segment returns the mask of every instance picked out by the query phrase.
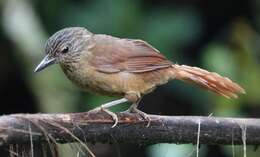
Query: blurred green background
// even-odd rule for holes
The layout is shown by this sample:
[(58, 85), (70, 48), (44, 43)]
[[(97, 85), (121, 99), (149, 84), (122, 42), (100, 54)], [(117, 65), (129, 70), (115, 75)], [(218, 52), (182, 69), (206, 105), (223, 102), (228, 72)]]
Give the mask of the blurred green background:
[[(0, 0), (0, 82), (1, 114), (45, 112), (52, 113), (87, 111), (103, 103), (115, 99), (104, 96), (90, 94), (81, 91), (68, 80), (57, 65), (50, 68), (38, 74), (32, 72), (44, 55), (44, 45), (47, 38), (56, 31), (65, 27), (78, 26), (85, 27), (95, 33), (102, 33), (124, 38), (137, 38), (145, 40), (158, 49), (171, 60), (175, 63), (197, 66), (228, 76), (245, 88), (247, 93), (236, 100), (229, 100), (208, 92), (177, 81), (173, 81), (160, 87), (152, 93), (144, 97), (140, 105), (140, 109), (148, 113), (166, 115), (198, 115), (207, 116), (213, 112), (213, 116), (242, 117), (260, 117), (260, 65), (260, 39), (259, 35), (260, 27), (260, 0), (254, 0), (118, 0), (4, 0)], [(195, 146), (189, 145), (160, 144), (149, 146), (144, 146), (123, 144), (119, 146), (100, 144), (90, 145), (95, 154), (99, 157), (118, 156), (119, 153), (123, 157), (137, 156), (156, 157), (168, 157), (173, 156), (184, 157), (195, 156)], [(206, 146), (202, 145), (200, 151), (200, 157), (230, 157), (234, 151), (236, 157), (242, 156), (242, 147), (236, 145), (233, 152), (231, 146)], [(76, 156), (77, 150), (62, 144), (60, 151), (63, 156)], [(253, 147), (248, 146), (248, 157), (258, 157), (260, 154), (259, 150), (254, 151)], [(126, 109), (128, 105), (123, 105), (113, 110), (120, 111)], [(3, 148), (0, 155), (9, 154)]]

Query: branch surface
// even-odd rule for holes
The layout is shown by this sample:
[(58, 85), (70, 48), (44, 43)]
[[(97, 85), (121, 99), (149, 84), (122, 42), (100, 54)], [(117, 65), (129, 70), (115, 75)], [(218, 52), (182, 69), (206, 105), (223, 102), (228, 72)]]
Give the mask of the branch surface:
[[(198, 131), (199, 133), (200, 144), (242, 144), (246, 142), (247, 145), (260, 145), (260, 119), (234, 118), (202, 117), (196, 116), (168, 116), (150, 115), (151, 123), (149, 127), (146, 127), (147, 122), (137, 115), (125, 113), (117, 113), (119, 119), (119, 123), (115, 128), (111, 128), (113, 122), (110, 116), (105, 113), (97, 112), (85, 113), (49, 114), (18, 114), (2, 116), (0, 118), (0, 145), (21, 144), (30, 143), (30, 138), (36, 143), (52, 141), (58, 143), (81, 142), (88, 142), (95, 143), (99, 142), (106, 143), (121, 142), (128, 143), (148, 144), (161, 143), (176, 143), (178, 144), (191, 143), (195, 144), (197, 141)], [(200, 123), (200, 131), (198, 129)]]

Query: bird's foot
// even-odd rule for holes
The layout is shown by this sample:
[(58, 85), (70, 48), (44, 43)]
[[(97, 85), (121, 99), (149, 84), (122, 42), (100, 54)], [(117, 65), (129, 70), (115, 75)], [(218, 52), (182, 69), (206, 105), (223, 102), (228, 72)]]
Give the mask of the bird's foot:
[(147, 123), (146, 127), (149, 127), (151, 122), (151, 119), (148, 114), (138, 109), (134, 106), (131, 106), (126, 112), (139, 114), (143, 119), (147, 121)]
[(95, 109), (89, 111), (89, 112), (98, 111), (104, 112), (112, 117), (112, 118), (114, 122), (114, 123), (111, 128), (114, 128), (118, 123), (118, 116), (116, 114), (109, 110), (104, 107), (100, 106), (102, 107), (93, 108)]
[(122, 98), (117, 100), (116, 100), (106, 103), (102, 105), (100, 106), (102, 107), (98, 107), (90, 111), (90, 112), (93, 111), (102, 111), (108, 114), (113, 118), (114, 124), (112, 126), (113, 129), (118, 123), (118, 116), (114, 113), (108, 110), (108, 108), (112, 107), (117, 105), (128, 101), (126, 98)]
[(116, 114), (109, 110), (105, 108), (101, 107), (101, 111), (102, 111), (106, 113), (111, 116), (114, 122), (114, 123), (111, 128), (114, 128), (118, 123), (118, 116)]

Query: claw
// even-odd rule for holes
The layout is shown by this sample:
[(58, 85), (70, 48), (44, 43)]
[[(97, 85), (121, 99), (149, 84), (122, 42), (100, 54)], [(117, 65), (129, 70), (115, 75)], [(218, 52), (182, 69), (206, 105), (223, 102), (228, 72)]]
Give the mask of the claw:
[(112, 107), (117, 105), (128, 101), (129, 100), (125, 98), (121, 98), (121, 99), (116, 100), (106, 103), (102, 105), (100, 106), (102, 107), (98, 107), (90, 111), (101, 111), (105, 112), (110, 115), (113, 119), (114, 123), (112, 126), (113, 129), (118, 123), (118, 118), (116, 114), (108, 110), (108, 108)]
[(141, 116), (143, 116), (141, 117), (147, 121), (147, 123), (146, 127), (149, 127), (151, 122), (151, 117), (150, 119), (149, 115), (142, 111), (137, 109), (136, 107), (130, 107), (130, 109), (126, 111), (129, 111), (131, 113), (136, 113), (140, 115)]
[(117, 126), (118, 122), (118, 118), (116, 114), (110, 111), (109, 110), (102, 107), (101, 106), (100, 110), (110, 115), (112, 118), (114, 122), (114, 123), (111, 128), (115, 128), (113, 127)]
[(117, 126), (119, 120), (118, 119), (117, 115), (111, 111), (110, 111), (107, 109), (101, 106), (102, 107), (98, 107), (91, 110), (89, 112), (95, 111), (96, 112), (100, 111), (104, 112), (112, 117), (112, 118), (114, 122), (114, 123), (111, 128), (115, 128), (113, 127)]

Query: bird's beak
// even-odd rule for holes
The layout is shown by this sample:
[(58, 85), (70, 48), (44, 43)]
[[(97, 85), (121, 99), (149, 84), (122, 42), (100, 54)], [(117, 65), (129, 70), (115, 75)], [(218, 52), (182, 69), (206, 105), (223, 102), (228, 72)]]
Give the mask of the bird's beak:
[(44, 58), (38, 65), (35, 69), (34, 72), (38, 72), (44, 69), (50, 65), (51, 65), (56, 63), (56, 59), (51, 57), (47, 54)]

